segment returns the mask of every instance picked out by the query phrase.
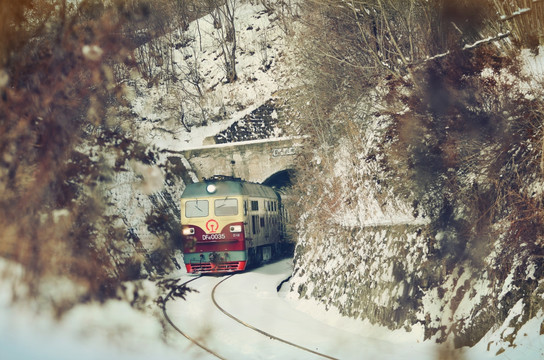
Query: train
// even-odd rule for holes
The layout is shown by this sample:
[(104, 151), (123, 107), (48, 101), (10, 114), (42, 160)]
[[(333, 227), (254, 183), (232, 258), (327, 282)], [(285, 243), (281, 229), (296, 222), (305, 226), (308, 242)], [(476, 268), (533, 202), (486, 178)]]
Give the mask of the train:
[(280, 194), (272, 187), (245, 181), (239, 178), (217, 175), (202, 181), (187, 185), (181, 197), (181, 222), (184, 263), (188, 274), (239, 272), (272, 259), (279, 253), (283, 236), (282, 206)]

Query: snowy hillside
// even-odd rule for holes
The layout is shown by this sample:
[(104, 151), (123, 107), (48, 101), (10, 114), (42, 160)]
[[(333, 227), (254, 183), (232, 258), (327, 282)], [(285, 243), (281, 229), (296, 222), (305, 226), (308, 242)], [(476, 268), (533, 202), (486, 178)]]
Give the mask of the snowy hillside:
[[(128, 88), (132, 95), (128, 98), (132, 107), (128, 110), (131, 114), (130, 121), (138, 126), (136, 130), (145, 140), (161, 149), (175, 151), (202, 146), (205, 138), (215, 135), (261, 106), (273, 97), (278, 90), (283, 90), (293, 85), (296, 80), (296, 76), (291, 69), (289, 51), (286, 38), (277, 14), (267, 12), (264, 7), (241, 1), (235, 8), (235, 23), (237, 38), (236, 66), (238, 73), (238, 81), (227, 84), (224, 66), (221, 61), (222, 48), (219, 44), (218, 29), (215, 28), (211, 14), (192, 22), (187, 30), (180, 34), (174, 34), (171, 43), (165, 42), (172, 52), (173, 70), (167, 75), (176, 77), (180, 79), (174, 82), (159, 72), (158, 78), (162, 77), (156, 86), (148, 87), (148, 82), (142, 78), (137, 78), (130, 81)], [(189, 74), (197, 79), (189, 82)]]
[[(340, 359), (355, 360), (363, 358), (380, 359), (436, 359), (447, 354), (469, 360), (491, 359), (502, 360), (529, 360), (542, 358), (543, 341), (538, 334), (542, 314), (526, 323), (520, 330), (525, 335), (517, 341), (515, 348), (508, 348), (501, 338), (512, 329), (504, 325), (489, 333), (473, 348), (452, 352), (451, 347), (421, 340), (421, 329), (391, 331), (384, 327), (344, 317), (332, 309), (326, 310), (321, 302), (290, 297), (285, 284), (277, 293), (276, 288), (292, 271), (292, 261), (282, 260), (252, 272), (238, 275), (229, 281), (229, 286), (221, 289), (217, 296), (224, 307), (251, 324), (274, 334)], [(163, 319), (159, 307), (152, 301), (159, 295), (154, 282), (146, 281), (128, 285), (124, 293), (119, 293), (121, 300), (111, 300), (104, 304), (82, 304), (71, 310), (58, 322), (46, 312), (36, 315), (24, 306), (10, 306), (9, 284), (2, 282), (0, 305), (0, 342), (3, 358), (11, 360), (49, 359), (54, 360), (82, 359), (133, 360), (155, 358), (168, 359), (216, 359), (174, 331)], [(190, 294), (187, 300), (170, 300), (167, 305), (169, 315), (177, 326), (190, 333), (193, 338), (206, 339), (205, 343), (227, 358), (249, 359), (314, 359), (316, 355), (305, 353), (240, 326), (213, 307), (209, 295), (212, 287), (223, 278), (205, 277), (192, 287), (199, 291)], [(186, 274), (176, 273), (170, 274), (184, 281), (191, 278)], [(137, 310), (128, 302), (137, 303), (142, 310)], [(136, 299), (133, 292), (140, 288), (138, 293), (142, 298)], [(496, 357), (495, 352), (502, 348), (506, 350)]]

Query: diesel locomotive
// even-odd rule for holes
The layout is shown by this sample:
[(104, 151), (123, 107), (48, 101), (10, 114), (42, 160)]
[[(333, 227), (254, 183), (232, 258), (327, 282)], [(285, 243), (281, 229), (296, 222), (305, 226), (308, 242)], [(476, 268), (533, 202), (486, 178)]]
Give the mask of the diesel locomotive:
[(242, 271), (252, 265), (257, 265), (274, 257), (278, 251), (282, 234), (281, 197), (273, 188), (259, 184), (244, 181), (238, 178), (223, 176), (215, 176), (209, 179), (188, 185), (181, 196), (181, 218), (184, 262), (188, 273), (203, 273), (216, 272), (220, 273)]

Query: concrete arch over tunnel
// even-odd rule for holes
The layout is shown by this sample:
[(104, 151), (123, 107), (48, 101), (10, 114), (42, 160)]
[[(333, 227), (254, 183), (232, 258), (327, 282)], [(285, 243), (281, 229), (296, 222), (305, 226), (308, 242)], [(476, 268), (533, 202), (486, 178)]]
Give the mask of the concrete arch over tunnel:
[(284, 137), (286, 138), (265, 139), (232, 143), (209, 145), (198, 148), (184, 150), (179, 152), (188, 162), (188, 170), (192, 170), (198, 179), (207, 178), (217, 175), (224, 175), (238, 177), (249, 182), (264, 183), (278, 187), (285, 186), (292, 181), (294, 161), (302, 145), (303, 138), (297, 137)]

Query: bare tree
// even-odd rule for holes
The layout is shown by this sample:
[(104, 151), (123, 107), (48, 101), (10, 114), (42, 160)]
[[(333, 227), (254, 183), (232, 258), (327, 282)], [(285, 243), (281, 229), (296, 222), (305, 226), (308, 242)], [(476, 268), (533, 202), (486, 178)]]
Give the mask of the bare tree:
[(236, 61), (237, 39), (235, 24), (235, 15), (237, 7), (237, 0), (206, 0), (211, 15), (217, 32), (217, 39), (221, 47), (222, 53), (222, 60), (226, 75), (227, 82), (231, 83), (237, 81)]
[[(478, 40), (496, 35), (496, 27), (490, 26), (493, 10), (488, 2), (471, 2), (464, 0), (431, 2), (420, 0), (351, 0), (347, 1), (329, 0), (322, 1), (308, 0), (303, 3), (304, 16), (303, 20), (308, 30), (313, 34), (308, 41), (314, 41), (310, 49), (326, 62), (333, 62), (365, 73), (388, 74), (399, 79), (410, 73), (411, 66), (434, 56), (461, 48)], [(329, 29), (324, 33), (323, 28)]]

